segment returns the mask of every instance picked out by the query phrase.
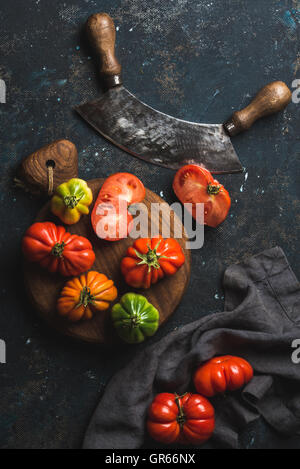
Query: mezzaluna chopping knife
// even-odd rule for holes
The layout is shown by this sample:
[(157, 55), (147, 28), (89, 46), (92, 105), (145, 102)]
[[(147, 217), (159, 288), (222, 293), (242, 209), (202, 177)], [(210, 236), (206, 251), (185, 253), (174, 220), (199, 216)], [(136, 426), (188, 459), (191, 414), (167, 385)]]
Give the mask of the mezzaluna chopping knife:
[(169, 168), (177, 169), (186, 164), (198, 164), (216, 174), (242, 172), (242, 166), (231, 142), (232, 137), (250, 128), (257, 119), (279, 112), (284, 109), (291, 100), (292, 93), (283, 82), (274, 82), (262, 89), (251, 104), (243, 110), (234, 113), (232, 117), (224, 124), (217, 125), (192, 123), (172, 117), (155, 110), (142, 102), (125, 89), (122, 83), (121, 66), (116, 59), (115, 52), (116, 31), (113, 21), (110, 16), (104, 13), (92, 15), (87, 22), (87, 29), (90, 39), (101, 59), (102, 64), (101, 75), (108, 90), (103, 96), (94, 101), (80, 106), (76, 108), (78, 113), (103, 136), (127, 152), (148, 162)]

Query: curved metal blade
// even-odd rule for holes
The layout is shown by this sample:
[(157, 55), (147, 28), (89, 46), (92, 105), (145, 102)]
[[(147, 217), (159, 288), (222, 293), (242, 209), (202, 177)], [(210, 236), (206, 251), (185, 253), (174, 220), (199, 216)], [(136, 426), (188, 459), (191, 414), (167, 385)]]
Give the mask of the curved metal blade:
[(230, 173), (242, 171), (242, 166), (229, 138), (222, 125), (211, 125), (192, 123), (174, 118), (155, 110), (140, 101), (122, 86), (110, 90), (101, 98), (92, 102), (77, 107), (76, 111), (91, 125), (106, 138), (129, 153), (151, 163), (173, 169), (177, 169), (186, 164), (197, 164), (202, 166), (214, 173)]

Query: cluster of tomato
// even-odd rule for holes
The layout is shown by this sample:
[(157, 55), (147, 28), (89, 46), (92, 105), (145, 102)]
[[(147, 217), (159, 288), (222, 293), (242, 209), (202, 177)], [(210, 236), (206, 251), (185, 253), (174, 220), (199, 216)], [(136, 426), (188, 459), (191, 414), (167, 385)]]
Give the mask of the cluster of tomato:
[[(56, 226), (53, 222), (34, 223), (26, 232), (22, 242), (23, 253), (29, 261), (38, 263), (52, 273), (58, 273), (65, 277), (73, 277), (65, 284), (57, 303), (57, 311), (59, 315), (72, 322), (91, 319), (96, 312), (107, 310), (117, 297), (118, 293), (113, 281), (107, 278), (104, 274), (90, 270), (95, 262), (95, 253), (89, 240), (84, 237), (70, 234), (63, 226)], [(145, 189), (141, 181), (135, 176), (125, 173), (118, 173), (108, 178), (102, 186), (92, 212), (92, 225), (97, 235), (112, 242), (128, 236), (132, 219), (127, 206), (143, 200), (145, 196)], [(120, 268), (127, 284), (135, 288), (147, 289), (164, 277), (174, 275), (185, 262), (185, 257), (181, 247), (175, 239), (157, 238), (141, 238), (134, 242), (121, 262)], [(159, 312), (142, 295), (127, 293), (112, 309), (112, 321), (120, 337), (128, 343), (139, 343), (156, 332), (159, 325)], [(89, 207), (93, 200), (93, 194), (86, 182), (79, 179), (72, 179), (57, 188), (50, 204), (52, 212), (66, 224), (71, 225), (77, 223), (83, 214), (89, 214)], [(113, 237), (107, 235), (110, 231), (118, 229)]]
[[(118, 173), (108, 178), (102, 186), (92, 213), (92, 224), (97, 235), (101, 238), (111, 241), (116, 241), (121, 239), (127, 237), (132, 226), (132, 215), (122, 207), (127, 209), (130, 205), (139, 203), (143, 201), (145, 197), (145, 188), (141, 181), (135, 176), (127, 173)], [(217, 228), (226, 218), (229, 212), (231, 205), (231, 200), (228, 191), (215, 179), (209, 171), (196, 165), (188, 165), (183, 167), (176, 173), (173, 184), (173, 188), (175, 193), (179, 199), (186, 207), (197, 221), (211, 227)], [(204, 220), (203, 220), (201, 211), (197, 211), (197, 204), (203, 204), (204, 208)]]
[[(50, 222), (34, 223), (26, 232), (22, 243), (23, 253), (29, 261), (38, 263), (52, 273), (58, 273), (66, 277), (73, 277), (65, 284), (57, 303), (57, 313), (72, 322), (91, 319), (95, 312), (107, 310), (118, 294), (114, 282), (101, 273), (90, 270), (95, 262), (95, 254), (89, 240), (81, 236), (69, 234), (65, 228)], [(207, 399), (220, 392), (236, 390), (248, 382), (253, 376), (252, 367), (242, 359), (235, 357), (221, 357), (210, 361), (198, 369), (194, 378), (195, 386), (199, 394), (187, 393), (183, 396), (165, 393), (157, 395), (149, 409), (147, 426), (150, 434), (155, 440), (165, 443), (201, 444), (211, 438), (215, 425), (215, 414), (213, 406)], [(143, 201), (146, 193), (144, 185), (136, 176), (126, 173), (117, 173), (107, 179), (101, 188), (91, 215), (92, 226), (98, 237), (110, 241), (117, 241), (127, 237), (131, 230), (133, 218), (128, 210), (129, 206)], [(157, 238), (140, 238), (134, 242), (121, 262), (120, 269), (128, 285), (137, 288), (147, 289), (164, 277), (174, 275), (185, 262), (185, 256), (178, 242), (174, 239)], [(179, 199), (197, 220), (197, 204), (204, 203), (204, 223), (212, 227), (216, 227), (223, 222), (229, 211), (231, 202), (228, 192), (204, 169), (194, 165), (188, 165), (179, 170), (174, 179), (173, 188)], [(156, 332), (159, 322), (159, 312), (141, 295), (127, 293), (112, 309), (112, 320), (121, 338), (128, 343), (139, 343)], [(64, 224), (72, 225), (78, 222), (82, 215), (88, 214), (93, 200), (93, 194), (86, 182), (79, 179), (72, 179), (57, 188), (50, 204), (52, 213), (59, 217)]]
[[(104, 274), (90, 270), (95, 262), (95, 254), (89, 239), (68, 233), (65, 228), (50, 222), (33, 224), (27, 231), (23, 239), (23, 252), (29, 261), (38, 263), (52, 273), (58, 273), (66, 277), (74, 277), (65, 284), (57, 303), (57, 313), (72, 322), (91, 319), (96, 312), (106, 310), (117, 297), (118, 292), (112, 280), (108, 279)], [(92, 226), (98, 237), (110, 241), (117, 241), (127, 237), (133, 226), (133, 219), (128, 209), (130, 205), (142, 202), (146, 193), (144, 185), (136, 176), (126, 173), (118, 173), (107, 178), (100, 190), (91, 215)], [(125, 257), (121, 262), (120, 269), (128, 285), (137, 288), (147, 289), (164, 277), (174, 275), (185, 262), (185, 256), (178, 242), (174, 239), (157, 238), (140, 238), (129, 248)], [(189, 165), (180, 169), (175, 177), (173, 186), (175, 193), (197, 220), (197, 204), (204, 203), (204, 224), (215, 227), (225, 219), (230, 207), (230, 198), (228, 192), (204, 169), (194, 165)], [(139, 343), (155, 333), (159, 324), (159, 313), (143, 296), (129, 293), (111, 309), (113, 322), (121, 338), (130, 343)], [(93, 201), (93, 194), (87, 183), (80, 179), (74, 178), (58, 186), (50, 202), (51, 211), (66, 225), (76, 224), (83, 215), (89, 214), (89, 208)]]
[(187, 393), (181, 396), (174, 394), (166, 393), (158, 394), (153, 401), (148, 411), (148, 415), (147, 428), (150, 435), (154, 440), (166, 444), (173, 444), (177, 443), (184, 444), (201, 445), (207, 441), (212, 437), (215, 427), (215, 411), (213, 406), (207, 398), (210, 398), (228, 391), (235, 391), (246, 385), (253, 377), (253, 370), (251, 365), (242, 358), (229, 356), (223, 356), (214, 358), (198, 368), (194, 376), (194, 385), (198, 394)]

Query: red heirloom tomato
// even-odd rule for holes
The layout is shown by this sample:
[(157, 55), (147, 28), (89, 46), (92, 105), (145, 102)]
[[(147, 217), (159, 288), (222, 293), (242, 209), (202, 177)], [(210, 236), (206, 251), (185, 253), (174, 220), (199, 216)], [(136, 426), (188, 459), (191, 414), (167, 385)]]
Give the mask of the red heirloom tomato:
[(94, 231), (99, 238), (104, 239), (111, 242), (118, 241), (127, 237), (130, 230), (130, 225), (133, 219), (131, 215), (128, 211), (128, 205), (122, 201), (120, 203), (116, 201), (103, 201), (98, 197), (91, 216), (91, 219)]
[(227, 356), (223, 356), (221, 357), (216, 357), (202, 365), (196, 372), (194, 376), (194, 382), (197, 392), (207, 397), (212, 397), (219, 393), (223, 393), (226, 391), (234, 391), (246, 385), (253, 377), (253, 368), (247, 361), (239, 357)]
[(180, 169), (175, 176), (173, 184), (173, 188), (176, 195), (182, 204), (192, 204), (192, 210), (189, 210), (194, 218), (200, 223), (203, 223), (202, 219), (197, 218), (196, 204), (204, 204), (204, 224), (212, 227), (216, 227), (222, 223), (226, 218), (229, 212), (231, 205), (231, 201), (228, 191), (218, 181), (214, 179), (212, 175), (208, 170), (196, 165), (187, 165)]
[(116, 173), (106, 179), (100, 191), (102, 195), (103, 200), (115, 200), (122, 199), (126, 201), (128, 205), (138, 203), (144, 200), (146, 193), (145, 188), (143, 184), (136, 176), (129, 173)]
[(156, 284), (159, 280), (166, 276), (174, 275), (185, 262), (185, 257), (181, 247), (174, 238), (164, 239), (160, 237), (154, 238), (143, 238), (136, 240), (132, 246), (128, 248), (126, 256), (121, 263), (121, 270), (127, 284), (135, 288), (149, 289), (152, 284)]
[(147, 428), (150, 435), (156, 441), (167, 444), (171, 444), (176, 443), (200, 445), (210, 439), (214, 431), (215, 425), (215, 414), (214, 409), (210, 402), (203, 396), (188, 393), (183, 396), (179, 396), (175, 394), (163, 393), (156, 396), (149, 409), (148, 414)]
[(145, 197), (145, 188), (141, 181), (134, 175), (127, 173), (117, 173), (107, 178), (100, 190), (99, 194), (93, 209), (91, 217), (93, 228), (98, 237), (110, 241), (117, 241), (127, 237), (130, 230), (130, 225), (133, 219), (131, 215), (128, 211), (128, 206), (131, 204), (142, 202)]
[(61, 226), (56, 226), (54, 223), (48, 222), (42, 223), (34, 223), (26, 232), (22, 241), (22, 249), (25, 256), (29, 261), (38, 263), (43, 267), (53, 273), (58, 272), (64, 276), (76, 276), (90, 269), (94, 263), (95, 259), (95, 254), (88, 239), (66, 232), (65, 228)]

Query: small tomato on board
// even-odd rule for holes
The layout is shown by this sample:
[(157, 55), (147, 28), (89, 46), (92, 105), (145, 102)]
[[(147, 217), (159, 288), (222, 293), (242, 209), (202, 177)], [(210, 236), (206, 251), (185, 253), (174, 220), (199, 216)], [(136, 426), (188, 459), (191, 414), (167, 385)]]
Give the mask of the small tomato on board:
[(73, 178), (67, 182), (62, 184), (56, 188), (55, 193), (51, 200), (51, 210), (53, 214), (60, 218), (62, 222), (68, 225), (72, 225), (78, 222), (83, 214), (89, 214), (89, 207), (93, 200), (93, 195), (91, 190), (85, 181), (77, 178)]
[(132, 220), (133, 220), (132, 216), (128, 211), (128, 207), (126, 203), (124, 206), (124, 201), (119, 202), (117, 201), (103, 201), (98, 198), (91, 217), (92, 225), (97, 236), (102, 239), (112, 242), (118, 241), (128, 237)]
[(128, 205), (141, 202), (144, 200), (146, 192), (144, 185), (136, 176), (128, 173), (118, 173), (107, 178), (100, 190), (100, 191), (93, 209), (91, 218), (94, 231), (99, 238), (109, 241), (118, 241), (127, 237), (129, 233), (132, 220), (132, 216), (128, 211)]
[(90, 241), (84, 237), (69, 234), (63, 226), (56, 226), (54, 223), (48, 222), (42, 223), (34, 223), (26, 232), (22, 241), (22, 251), (26, 258), (31, 262), (37, 263), (42, 267), (53, 273), (59, 272), (62, 276), (76, 276), (90, 269), (95, 261), (95, 254), (92, 248)]
[(192, 209), (187, 208), (198, 222), (203, 224), (203, 220), (197, 217), (196, 204), (204, 203), (204, 224), (215, 228), (221, 224), (227, 217), (231, 206), (231, 200), (228, 191), (218, 181), (214, 179), (212, 175), (208, 170), (196, 165), (188, 165), (183, 167), (176, 173), (173, 184), (173, 188), (176, 195), (182, 204), (192, 204)]
[(141, 181), (136, 176), (129, 173), (116, 173), (106, 179), (100, 191), (103, 200), (117, 200), (121, 199), (126, 201), (128, 205), (140, 202), (144, 200), (146, 193), (145, 187)]
[(197, 392), (207, 397), (212, 397), (218, 394), (223, 393), (226, 391), (235, 391), (245, 386), (253, 377), (253, 368), (247, 361), (241, 358), (232, 356), (224, 356), (220, 357), (216, 357), (199, 367), (194, 376), (194, 384)]
[(159, 280), (165, 277), (174, 275), (185, 262), (185, 257), (181, 247), (174, 238), (164, 239), (160, 237), (155, 238), (142, 238), (135, 241), (134, 243), (127, 251), (126, 257), (124, 257), (121, 263), (121, 270), (127, 284), (135, 288), (149, 289), (152, 284), (156, 284)]
[(108, 310), (111, 302), (117, 298), (117, 291), (113, 281), (108, 279), (106, 275), (93, 271), (87, 273), (69, 280), (65, 285), (57, 302), (57, 313), (71, 322), (77, 322), (81, 320), (88, 320), (92, 319), (95, 312)]
[(215, 429), (215, 412), (213, 406), (205, 397), (195, 394), (188, 393), (182, 396), (175, 394), (167, 393), (157, 394), (148, 411), (147, 429), (151, 437), (158, 442), (166, 444), (175, 444), (173, 443), (200, 445), (204, 443), (210, 439)]

